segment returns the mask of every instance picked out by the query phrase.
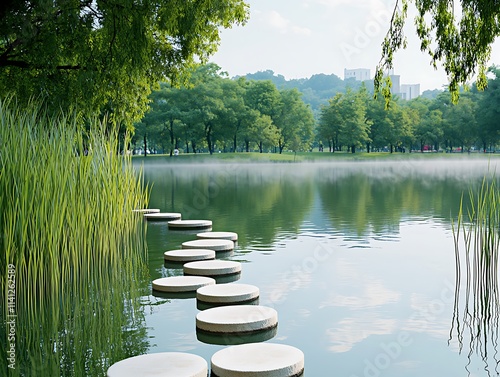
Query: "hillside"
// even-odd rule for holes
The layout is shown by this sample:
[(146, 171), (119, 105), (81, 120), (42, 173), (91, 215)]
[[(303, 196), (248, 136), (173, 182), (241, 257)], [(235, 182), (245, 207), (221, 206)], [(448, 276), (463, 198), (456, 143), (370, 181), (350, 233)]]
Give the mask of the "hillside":
[[(309, 78), (294, 79), (288, 80), (281, 74), (277, 74), (271, 70), (267, 70), (245, 75), (248, 80), (270, 80), (275, 84), (278, 89), (286, 89), (297, 88), (303, 95), (304, 102), (310, 105), (315, 115), (318, 116), (322, 105), (327, 104), (329, 99), (333, 97), (340, 92), (345, 93), (348, 87), (355, 91), (360, 87), (362, 83), (353, 79), (344, 80), (334, 74), (325, 74), (321, 73), (313, 75)], [(435, 98), (441, 91), (438, 90), (434, 91), (425, 91), (421, 94), (428, 98)], [(374, 86), (373, 80), (364, 81), (369, 92), (373, 94)]]

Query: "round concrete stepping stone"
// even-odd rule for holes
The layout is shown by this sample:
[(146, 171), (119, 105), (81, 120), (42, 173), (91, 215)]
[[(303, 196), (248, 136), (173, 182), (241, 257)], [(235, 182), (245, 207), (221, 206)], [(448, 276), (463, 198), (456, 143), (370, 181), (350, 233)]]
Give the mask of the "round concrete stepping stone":
[(245, 376), (260, 377), (291, 377), (302, 376), (304, 369), (304, 355), (302, 351), (294, 347), (288, 345), (269, 343), (251, 343), (227, 347), (215, 353), (211, 359), (211, 367), (212, 375), (216, 377), (241, 377)]
[(208, 371), (208, 365), (205, 359), (199, 356), (187, 353), (175, 352), (164, 352), (162, 353), (156, 353), (140, 355), (122, 360), (110, 366), (107, 371), (107, 377), (135, 377), (139, 376), (144, 377), (207, 377)]
[(211, 228), (212, 226), (212, 221), (210, 220), (174, 220), (168, 222), (168, 227), (174, 229), (196, 229)]
[(185, 275), (217, 276), (235, 274), (241, 273), (241, 263), (236, 261), (216, 260), (209, 260), (207, 261), (201, 261), (189, 262), (184, 265), (183, 270)]
[(200, 239), (224, 239), (233, 241), (237, 241), (238, 239), (238, 234), (233, 232), (212, 231), (208, 232), (198, 233), (197, 236)]
[(160, 209), (151, 209), (148, 208), (144, 209), (134, 209), (133, 212), (141, 213), (145, 214), (154, 213), (159, 213), (160, 211)]
[(159, 221), (168, 221), (177, 220), (181, 219), (181, 213), (173, 213), (157, 212), (155, 213), (148, 213), (144, 214), (144, 218), (148, 220)]
[(219, 239), (199, 239), (197, 240), (187, 241), (182, 243), (182, 248), (185, 249), (199, 248), (210, 249), (216, 251), (229, 251), (234, 249), (234, 242), (229, 240)]
[(201, 276), (172, 276), (170, 277), (160, 278), (153, 281), (152, 286), (153, 290), (164, 292), (183, 292), (196, 291), (197, 289), (206, 285), (215, 284), (215, 279), (209, 277)]
[(220, 345), (232, 345), (263, 342), (271, 339), (275, 337), (277, 333), (277, 327), (275, 327), (270, 329), (261, 331), (254, 332), (240, 333), (213, 333), (202, 331), (197, 329), (196, 334), (197, 339), (202, 342), (207, 344)]
[(197, 292), (197, 300), (207, 303), (223, 304), (243, 302), (252, 301), (259, 297), (259, 288), (253, 285), (247, 284), (238, 284), (229, 284), (205, 286), (198, 289)]
[(178, 292), (165, 292), (154, 290), (152, 290), (151, 295), (158, 298), (167, 299), (169, 300), (174, 299), (178, 300), (191, 299), (195, 299), (196, 297), (196, 291)]
[(164, 252), (164, 260), (167, 261), (180, 263), (181, 262), (186, 262), (215, 259), (216, 251), (209, 249), (179, 249), (177, 250), (172, 250)]
[(198, 313), (196, 316), (196, 328), (200, 330), (212, 333), (246, 333), (267, 330), (276, 327), (278, 323), (278, 316), (277, 311), (269, 307), (257, 305), (239, 305), (235, 306), (224, 306), (212, 308)]

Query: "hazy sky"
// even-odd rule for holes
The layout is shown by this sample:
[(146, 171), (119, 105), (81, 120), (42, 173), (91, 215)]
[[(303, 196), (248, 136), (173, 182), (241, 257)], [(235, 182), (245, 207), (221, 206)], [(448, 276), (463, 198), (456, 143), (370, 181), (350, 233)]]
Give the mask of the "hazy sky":
[[(232, 77), (269, 69), (290, 79), (297, 78), (307, 78), (316, 73), (334, 74), (344, 79), (344, 69), (369, 68), (373, 77), (381, 52), (381, 43), (387, 31), (395, 0), (245, 0), (250, 6), (251, 13), (249, 22), (244, 26), (222, 31), (220, 49), (211, 59)], [(408, 48), (397, 53), (395, 57), (395, 73), (400, 75), (402, 84), (421, 84), (421, 92), (428, 89), (441, 89), (447, 82), (446, 74), (440, 66), (437, 71), (430, 65), (430, 58), (420, 50), (413, 23), (414, 11), (411, 7), (406, 30), (408, 41)], [(491, 62), (500, 65), (500, 48), (494, 48)]]

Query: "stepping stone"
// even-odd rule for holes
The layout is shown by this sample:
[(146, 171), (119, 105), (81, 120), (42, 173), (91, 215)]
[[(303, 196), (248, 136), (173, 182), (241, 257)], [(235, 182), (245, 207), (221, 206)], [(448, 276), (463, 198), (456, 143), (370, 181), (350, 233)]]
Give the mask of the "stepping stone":
[(275, 337), (277, 333), (277, 327), (261, 331), (242, 333), (213, 333), (202, 331), (196, 330), (196, 336), (199, 341), (207, 344), (220, 345), (235, 345), (240, 344), (253, 343), (264, 342), (271, 339)]
[(189, 262), (184, 265), (183, 270), (185, 275), (217, 276), (235, 274), (241, 273), (241, 263), (236, 261), (216, 260), (210, 260), (208, 261), (201, 261)]
[(271, 329), (278, 325), (278, 316), (277, 311), (269, 307), (257, 305), (239, 305), (235, 306), (224, 306), (212, 308), (198, 313), (196, 316), (196, 328), (205, 332), (222, 334), (227, 333), (248, 333)]
[(158, 298), (167, 299), (169, 300), (174, 299), (178, 300), (179, 299), (183, 300), (184, 299), (195, 299), (196, 297), (196, 291), (176, 292), (165, 292), (154, 290), (153, 289), (151, 295)]
[(224, 284), (220, 285), (214, 285), (201, 287), (197, 291), (197, 300), (207, 303), (216, 304), (225, 304), (246, 302), (256, 300), (259, 296), (259, 288), (253, 285), (245, 284)]
[(160, 211), (160, 209), (134, 209), (133, 212), (146, 214), (151, 213), (159, 213)]
[(238, 234), (233, 232), (232, 232), (211, 231), (209, 232), (198, 233), (196, 236), (200, 239), (224, 239), (233, 241), (237, 241), (238, 239)]
[(227, 347), (215, 353), (211, 359), (211, 368), (212, 376), (217, 377), (234, 377), (238, 376), (267, 377), (295, 377), (303, 375), (304, 367), (304, 355), (302, 351), (289, 345), (269, 343), (251, 343)]
[(164, 352), (162, 353), (155, 353), (140, 355), (122, 360), (110, 366), (107, 371), (107, 377), (136, 377), (138, 376), (145, 377), (207, 377), (208, 371), (208, 365), (205, 359), (199, 356), (193, 354), (177, 352)]
[(188, 241), (182, 243), (182, 249), (190, 249), (197, 248), (210, 249), (216, 251), (229, 251), (234, 249), (234, 242), (229, 240), (219, 239), (200, 239), (196, 240)]
[(215, 279), (209, 277), (201, 276), (172, 276), (170, 277), (160, 278), (153, 281), (152, 286), (153, 290), (164, 292), (186, 292), (195, 291), (199, 288), (208, 285), (215, 284)]
[(212, 221), (210, 220), (174, 220), (168, 222), (168, 227), (172, 229), (196, 229), (211, 228), (212, 226)]
[(164, 252), (164, 260), (167, 261), (180, 263), (181, 262), (186, 262), (215, 259), (216, 251), (209, 249), (179, 249), (177, 250), (172, 250)]
[(148, 213), (144, 214), (144, 218), (148, 220), (161, 221), (168, 221), (177, 220), (181, 219), (181, 214), (179, 213), (169, 213), (158, 212), (154, 213)]

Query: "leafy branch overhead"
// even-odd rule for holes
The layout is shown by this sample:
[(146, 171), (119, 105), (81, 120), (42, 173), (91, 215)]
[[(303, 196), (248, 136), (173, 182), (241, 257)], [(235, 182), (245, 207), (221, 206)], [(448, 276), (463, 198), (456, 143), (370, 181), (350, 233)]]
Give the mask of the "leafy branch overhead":
[(41, 96), (54, 108), (65, 107), (76, 104), (80, 110), (96, 113), (105, 111), (124, 119), (139, 119), (145, 110), (151, 86), (162, 80), (175, 80), (196, 61), (206, 61), (217, 49), (220, 39), (220, 29), (245, 23), (248, 18), (248, 6), (241, 0), (168, 0), (66, 0), (58, 1), (28, 0), (24, 1), (6, 0), (0, 7), (0, 90), (4, 93), (13, 93), (24, 99), (32, 95)]
[[(438, 61), (442, 64), (449, 78), (449, 90), (455, 103), (458, 99), (460, 85), (466, 85), (477, 74), (476, 86), (480, 89), (484, 89), (487, 84), (486, 74), (488, 61), (491, 54), (491, 46), (495, 39), (500, 33), (499, 24), (500, 8), (497, 0), (463, 0), (459, 1), (445, 0), (413, 0), (417, 13), (415, 20), (416, 32), (420, 40), (420, 48), (430, 56), (432, 65), (436, 68)], [(397, 0), (395, 6), (389, 29), (382, 45), (382, 56), (377, 68), (375, 79), (375, 88), (387, 98), (390, 94), (390, 80), (385, 78), (384, 72), (393, 69), (393, 59), (395, 51), (406, 48), (406, 39), (403, 29), (407, 20), (408, 5), (411, 0)]]

